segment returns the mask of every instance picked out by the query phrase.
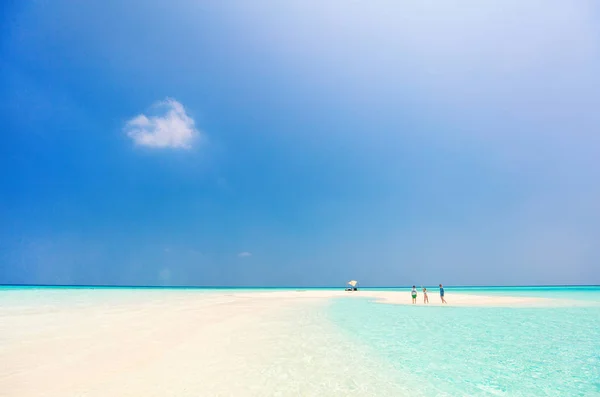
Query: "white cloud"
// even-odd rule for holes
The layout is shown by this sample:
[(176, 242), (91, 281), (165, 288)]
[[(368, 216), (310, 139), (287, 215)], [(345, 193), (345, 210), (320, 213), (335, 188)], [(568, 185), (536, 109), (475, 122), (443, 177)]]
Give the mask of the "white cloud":
[(148, 116), (143, 113), (127, 121), (124, 127), (124, 132), (134, 141), (136, 145), (145, 146), (153, 148), (167, 148), (190, 149), (194, 140), (201, 137), (201, 132), (196, 129), (194, 120), (188, 116), (183, 105), (174, 99), (170, 98), (166, 98), (165, 100), (157, 103), (151, 108), (156, 114)]
[(238, 255), (238, 257), (243, 258), (252, 256), (252, 253), (248, 252), (240, 252)]

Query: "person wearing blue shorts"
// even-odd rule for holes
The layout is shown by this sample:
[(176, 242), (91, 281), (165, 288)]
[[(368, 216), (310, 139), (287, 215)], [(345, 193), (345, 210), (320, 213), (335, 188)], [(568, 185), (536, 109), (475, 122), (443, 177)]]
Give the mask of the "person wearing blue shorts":
[(442, 303), (446, 304), (447, 303), (444, 297), (445, 292), (444, 291), (443, 285), (441, 284), (439, 284), (440, 291), (440, 295)]

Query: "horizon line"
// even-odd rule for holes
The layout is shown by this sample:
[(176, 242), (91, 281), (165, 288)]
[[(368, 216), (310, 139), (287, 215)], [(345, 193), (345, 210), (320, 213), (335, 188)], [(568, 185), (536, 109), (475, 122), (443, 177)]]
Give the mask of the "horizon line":
[[(216, 286), (196, 285), (129, 285), (125, 284), (121, 285), (115, 284), (30, 284), (12, 283), (10, 284), (0, 283), (0, 287), (66, 287), (89, 288), (132, 288), (179, 289), (307, 289), (311, 288), (332, 289), (344, 288), (347, 284), (336, 286), (230, 286), (220, 285)], [(445, 285), (445, 288), (504, 288), (508, 287), (517, 288), (532, 288), (555, 287), (600, 287), (600, 284), (530, 284), (526, 285)], [(397, 286), (362, 286), (359, 288), (384, 288), (388, 289), (399, 288), (412, 288), (412, 285), (401, 285)]]

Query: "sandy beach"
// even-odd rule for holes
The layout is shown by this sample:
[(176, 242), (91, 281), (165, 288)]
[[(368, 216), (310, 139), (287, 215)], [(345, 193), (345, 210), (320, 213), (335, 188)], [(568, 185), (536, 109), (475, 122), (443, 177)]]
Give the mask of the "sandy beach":
[[(320, 309), (336, 298), (370, 298), (382, 303), (410, 304), (409, 292), (296, 290), (265, 292), (230, 292), (203, 294), (188, 292), (150, 292), (141, 299), (92, 303), (84, 305), (60, 305), (22, 309), (4, 307), (0, 308), (0, 395), (20, 397), (47, 396), (197, 396), (322, 395), (329, 393), (351, 395), (370, 395), (365, 385), (376, 386), (379, 395), (409, 392), (387, 379), (373, 379), (373, 371), (369, 371), (369, 357), (356, 346), (340, 337), (326, 318), (317, 318)], [(450, 306), (532, 306), (548, 304), (548, 299), (498, 296), (455, 295), (450, 293), (446, 296)], [(431, 306), (440, 305), (439, 296), (433, 292), (430, 296)], [(347, 359), (349, 354), (364, 357), (358, 365)], [(314, 376), (321, 376), (323, 381), (315, 382)]]

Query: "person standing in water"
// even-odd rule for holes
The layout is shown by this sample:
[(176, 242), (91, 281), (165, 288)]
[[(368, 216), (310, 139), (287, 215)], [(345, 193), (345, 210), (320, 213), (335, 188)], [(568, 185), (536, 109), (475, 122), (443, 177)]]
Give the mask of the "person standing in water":
[(411, 293), (412, 299), (412, 303), (415, 304), (416, 304), (417, 296), (417, 291), (415, 286), (413, 285)]
[(440, 295), (442, 303), (448, 303), (445, 301), (444, 294), (444, 289), (442, 284), (439, 284), (440, 291)]
[(424, 287), (422, 287), (422, 291), (424, 296), (424, 304), (425, 304), (429, 303), (427, 291), (428, 290)]

